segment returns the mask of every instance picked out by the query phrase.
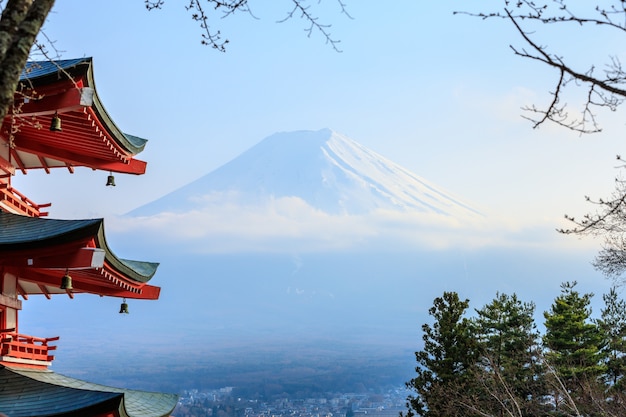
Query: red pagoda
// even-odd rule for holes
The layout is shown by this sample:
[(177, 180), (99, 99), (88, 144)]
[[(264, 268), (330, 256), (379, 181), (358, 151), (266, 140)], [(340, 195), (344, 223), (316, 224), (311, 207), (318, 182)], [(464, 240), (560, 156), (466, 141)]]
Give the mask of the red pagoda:
[(54, 295), (73, 297), (83, 293), (122, 298), (121, 313), (127, 312), (125, 298), (158, 300), (160, 288), (148, 284), (159, 264), (118, 258), (106, 243), (102, 219), (74, 220), (49, 219), (45, 210), (51, 204), (36, 204), (11, 185), (11, 179), (19, 170), (25, 175), (29, 170), (38, 169), (50, 173), (55, 167), (72, 171), (78, 166), (109, 172), (107, 185), (115, 185), (113, 173), (144, 174), (147, 163), (134, 157), (145, 148), (146, 140), (122, 133), (105, 111), (95, 88), (91, 57), (73, 60), (30, 62), (23, 72), (12, 110), (4, 120), (0, 134), (0, 412), (10, 417), (45, 416), (158, 417), (169, 416), (177, 402), (177, 395), (128, 390), (99, 385), (60, 375), (48, 369), (54, 358), (56, 336), (33, 336), (20, 333), (18, 316), (24, 300), (32, 296), (42, 296), (49, 299)]

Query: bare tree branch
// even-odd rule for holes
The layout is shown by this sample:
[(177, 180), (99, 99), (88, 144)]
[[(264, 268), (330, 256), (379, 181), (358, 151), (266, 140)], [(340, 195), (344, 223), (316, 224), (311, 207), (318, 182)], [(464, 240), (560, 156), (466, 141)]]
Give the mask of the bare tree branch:
[[(557, 70), (559, 74), (553, 93), (553, 99), (545, 109), (532, 105), (524, 107), (524, 111), (538, 116), (522, 116), (532, 122), (535, 129), (547, 121), (552, 122), (582, 134), (600, 132), (601, 128), (596, 118), (595, 109), (606, 108), (614, 112), (626, 98), (626, 73), (616, 57), (610, 57), (602, 75), (593, 70), (598, 66), (591, 64), (586, 71), (577, 70), (562, 57), (548, 52), (547, 47), (541, 45), (531, 38), (529, 31), (521, 23), (537, 22), (548, 25), (557, 24), (577, 24), (582, 27), (604, 27), (626, 33), (626, 8), (622, 0), (610, 6), (598, 5), (594, 6), (587, 3), (577, 3), (565, 0), (554, 0), (541, 3), (529, 0), (504, 0), (504, 8), (502, 12), (479, 13), (455, 12), (485, 19), (492, 18), (502, 18), (510, 21), (529, 49), (510, 46), (515, 55), (537, 61)], [(578, 118), (570, 116), (567, 103), (562, 103), (563, 90), (571, 81), (586, 89), (585, 102)], [(569, 2), (586, 11), (587, 15), (582, 15), (570, 9)]]
[[(594, 267), (617, 282), (626, 271), (626, 180), (618, 177), (615, 181), (615, 190), (607, 200), (602, 198), (595, 200), (586, 195), (585, 200), (598, 208), (595, 212), (586, 214), (580, 219), (565, 214), (565, 218), (574, 225), (570, 228), (557, 229), (558, 232), (565, 234), (600, 236), (604, 238), (602, 249), (593, 262)], [(619, 167), (626, 170), (626, 164)], [(616, 158), (621, 161), (619, 154)]]
[[(322, 24), (318, 22), (318, 18), (312, 15), (309, 11), (310, 6), (304, 6), (302, 1), (296, 0), (292, 0), (294, 4), (293, 8), (284, 19), (277, 21), (281, 23), (294, 17), (298, 13), (301, 15), (299, 16), (309, 22), (309, 26), (306, 30), (308, 37), (311, 37), (313, 31), (316, 30), (320, 32), (326, 40), (326, 43), (331, 45), (334, 50), (338, 52), (342, 52), (338, 47), (339, 40), (333, 39), (329, 31), (331, 25)], [(342, 12), (349, 16), (346, 11), (344, 3), (338, 0), (342, 10)]]
[[(210, 23), (215, 17), (224, 18), (239, 12), (244, 12), (254, 16), (250, 10), (250, 0), (188, 0), (186, 7), (187, 11), (191, 13), (192, 20), (199, 24), (202, 31), (201, 38), (201, 43), (211, 47), (221, 52), (225, 52), (229, 40), (222, 38), (221, 31), (212, 29)], [(293, 8), (288, 12), (286, 17), (278, 22), (284, 22), (298, 15), (310, 25), (304, 30), (310, 38), (314, 30), (318, 31), (332, 47), (336, 52), (341, 52), (338, 47), (339, 40), (332, 37), (329, 31), (331, 24), (321, 24), (318, 17), (310, 11), (311, 6), (306, 4), (308, 0), (292, 0)], [(165, 3), (165, 0), (144, 0), (145, 7), (149, 10), (161, 9)], [(340, 8), (340, 12), (351, 18), (347, 11), (345, 2), (341, 0), (336, 0)]]
[(28, 59), (33, 44), (49, 12), (54, 4), (54, 0), (9, 0), (4, 7), (0, 21), (0, 127), (11, 106), (12, 106), (20, 75)]

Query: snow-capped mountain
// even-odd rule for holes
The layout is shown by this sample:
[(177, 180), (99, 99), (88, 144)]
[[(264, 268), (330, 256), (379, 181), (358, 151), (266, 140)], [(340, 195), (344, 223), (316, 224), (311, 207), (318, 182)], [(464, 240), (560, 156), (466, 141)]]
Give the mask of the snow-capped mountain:
[(181, 213), (226, 201), (248, 205), (261, 204), (271, 199), (290, 197), (300, 198), (313, 208), (331, 214), (364, 214), (377, 210), (408, 211), (440, 214), (447, 216), (475, 216), (480, 214), (469, 206), (425, 180), (351, 139), (328, 129), (316, 131), (301, 131), (277, 133), (268, 137), (233, 160), (201, 178), (181, 188), (131, 212), (132, 216), (147, 216), (165, 212)]

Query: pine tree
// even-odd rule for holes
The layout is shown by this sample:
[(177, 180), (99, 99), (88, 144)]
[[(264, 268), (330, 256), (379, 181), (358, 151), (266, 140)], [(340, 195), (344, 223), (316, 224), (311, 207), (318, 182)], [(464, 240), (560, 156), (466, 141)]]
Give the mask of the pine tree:
[(483, 411), (490, 411), (495, 415), (504, 413), (506, 409), (518, 408), (522, 415), (531, 416), (536, 415), (544, 409), (543, 400), (545, 394), (539, 337), (533, 318), (535, 307), (534, 303), (522, 303), (515, 295), (497, 294), (496, 298), (477, 312), (477, 316), (474, 322), (480, 349), (480, 373), (477, 378), (481, 380), (485, 394), (480, 397), (482, 404), (476, 404)]
[[(604, 338), (598, 326), (590, 320), (591, 312), (590, 304), (593, 294), (589, 293), (580, 295), (575, 289), (576, 281), (563, 283), (561, 287), (561, 294), (557, 297), (548, 312), (544, 312), (546, 332), (544, 339), (544, 345), (548, 349), (545, 355), (546, 359), (563, 383), (570, 396), (579, 404), (582, 410), (590, 410), (592, 406), (592, 398), (596, 392), (600, 391), (598, 382), (605, 369), (603, 348)], [(555, 408), (559, 408), (560, 396), (555, 394)]]
[(618, 299), (617, 290), (613, 286), (608, 294), (604, 294), (603, 298), (605, 305), (601, 312), (601, 318), (597, 323), (605, 339), (605, 343), (604, 352), (606, 356), (606, 366), (605, 381), (609, 386), (611, 392), (623, 394), (626, 388), (626, 384), (624, 378), (626, 375), (626, 301)]
[(469, 306), (469, 300), (460, 300), (457, 292), (444, 292), (443, 296), (435, 299), (429, 313), (434, 319), (433, 325), (426, 324), (422, 325), (424, 346), (423, 350), (415, 353), (417, 362), (416, 372), (417, 376), (405, 384), (410, 389), (416, 393), (407, 398), (408, 417), (416, 415), (427, 417), (442, 417), (467, 416), (467, 409), (458, 400), (471, 381), (471, 371), (476, 359), (476, 345), (472, 332), (472, 327), (470, 321), (463, 317)]

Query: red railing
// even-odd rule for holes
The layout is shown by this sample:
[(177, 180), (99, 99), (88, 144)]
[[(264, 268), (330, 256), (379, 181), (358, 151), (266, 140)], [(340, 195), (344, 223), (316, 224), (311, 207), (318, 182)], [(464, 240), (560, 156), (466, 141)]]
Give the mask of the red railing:
[(32, 217), (38, 217), (47, 216), (48, 212), (42, 212), (40, 208), (50, 207), (52, 203), (36, 204), (14, 188), (9, 183), (0, 183), (0, 207), (4, 206), (8, 210), (18, 212), (18, 213)]
[(58, 340), (60, 337), (42, 338), (20, 334), (13, 332), (4, 332), (0, 334), (0, 357), (15, 359), (19, 364), (20, 360), (35, 361), (50, 362), (55, 358), (50, 352), (56, 349), (56, 345), (51, 345), (48, 343)]

